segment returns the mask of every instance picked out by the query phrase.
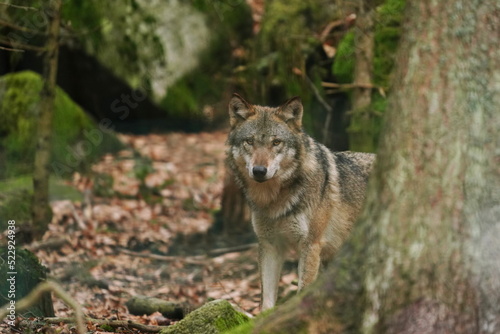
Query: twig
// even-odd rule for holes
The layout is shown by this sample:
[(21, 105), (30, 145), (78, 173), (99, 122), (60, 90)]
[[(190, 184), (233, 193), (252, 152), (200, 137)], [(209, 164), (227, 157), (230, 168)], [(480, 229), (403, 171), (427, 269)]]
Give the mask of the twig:
[(39, 11), (40, 10), (34, 7), (25, 6), (10, 4), (11, 3), (0, 2), (0, 6), (1, 5), (18, 9), (21, 9), (26, 11), (29, 10), (35, 11)]
[(256, 246), (258, 244), (256, 243), (249, 243), (251, 244), (246, 244), (232, 247), (220, 248), (209, 251), (209, 255), (212, 256), (218, 256), (227, 253), (238, 252), (246, 250)]
[[(146, 325), (134, 322), (130, 320), (117, 320), (97, 319), (86, 317), (84, 317), (85, 322), (90, 322), (95, 325), (101, 326), (105, 325), (110, 326), (114, 328), (120, 327), (127, 328), (134, 328), (146, 332), (159, 332), (160, 330), (165, 328), (165, 326)], [(40, 321), (50, 324), (69, 323), (74, 323), (74, 318), (60, 317), (51, 317), (47, 318), (44, 318)]]
[(31, 34), (42, 35), (46, 36), (47, 34), (44, 32), (31, 29), (26, 27), (20, 26), (14, 23), (1, 19), (0, 20), (0, 25), (10, 28), (20, 31), (29, 33)]
[(73, 217), (75, 220), (79, 228), (83, 230), (86, 229), (86, 225), (84, 221), (82, 220), (73, 203), (71, 202), (69, 205), (73, 215)]
[(123, 248), (119, 248), (120, 252), (128, 255), (159, 260), (164, 261), (183, 261), (187, 263), (194, 264), (202, 265), (206, 264), (206, 256), (202, 255), (198, 256), (189, 256), (185, 257), (177, 256), (169, 256), (147, 253), (141, 253), (128, 250)]
[(43, 47), (35, 46), (18, 42), (13, 43), (5, 38), (1, 37), (0, 38), (0, 43), (6, 45), (14, 47), (14, 46), (19, 49), (23, 49), (25, 50), (42, 52), (45, 51), (45, 47)]
[(311, 79), (306, 75), (305, 77), (313, 92), (317, 99), (327, 112), (327, 115), (325, 120), (325, 124), (323, 130), (323, 139), (322, 141), (325, 145), (328, 137), (328, 132), (333, 114), (333, 108), (326, 102), (321, 94)]
[(0, 49), (3, 50), (14, 52), (25, 52), (25, 50), (19, 49), (10, 48), (6, 47), (0, 46)]
[[(62, 289), (56, 282), (52, 281), (45, 281), (36, 286), (29, 294), (22, 299), (16, 303), (16, 311), (18, 312), (24, 310), (28, 308), (38, 301), (44, 293), (52, 291), (68, 305), (68, 306), (72, 307), (75, 313), (75, 319), (72, 321), (76, 321), (77, 329), (78, 334), (85, 334), (86, 332), (83, 320), (84, 316), (83, 310), (76, 300), (75, 300)], [(0, 319), (4, 319), (8, 313), (7, 305), (4, 305), (0, 310)]]
[(349, 84), (342, 84), (327, 82), (323, 82), (320, 84), (324, 87), (329, 88), (348, 89), (358, 88), (377, 89), (383, 89), (382, 87), (373, 85), (374, 84), (353, 84), (355, 83)]
[(355, 22), (356, 18), (356, 14), (351, 14), (346, 17), (345, 18), (330, 22), (323, 30), (320, 34), (319, 38), (321, 42), (324, 42), (333, 29), (334, 29), (340, 26), (344, 26), (347, 28), (353, 24)]
[(42, 249), (47, 249), (51, 250), (58, 249), (63, 246), (67, 244), (70, 244), (70, 240), (66, 237), (62, 237), (64, 238), (51, 238), (47, 240), (43, 241), (35, 242), (28, 246), (26, 248), (32, 252), (35, 252)]

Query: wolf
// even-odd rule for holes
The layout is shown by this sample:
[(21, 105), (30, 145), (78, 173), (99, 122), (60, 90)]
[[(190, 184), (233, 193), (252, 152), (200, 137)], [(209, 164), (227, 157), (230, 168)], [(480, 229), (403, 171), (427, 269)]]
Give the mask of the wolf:
[(346, 238), (363, 204), (367, 182), (375, 159), (374, 153), (332, 152), (304, 132), (302, 126), (303, 106), (299, 97), (293, 97), (277, 108), (250, 104), (235, 93), (229, 104), (230, 129), (227, 141), (228, 148), (226, 162), (238, 185), (242, 188), (251, 211), (252, 223), (259, 245), (259, 264), (261, 280), (261, 310), (273, 308), (277, 299), (278, 285), (286, 253), (291, 249), (296, 250), (299, 256), (298, 271), (298, 285), (299, 291), (316, 279), (321, 264), (330, 260)]

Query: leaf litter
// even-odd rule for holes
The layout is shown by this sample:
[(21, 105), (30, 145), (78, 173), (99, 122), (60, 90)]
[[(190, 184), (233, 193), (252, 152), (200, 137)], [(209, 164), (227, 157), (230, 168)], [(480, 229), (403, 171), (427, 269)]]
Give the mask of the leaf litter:
[[(189, 134), (179, 133), (140, 135), (118, 135), (128, 148), (113, 155), (109, 154), (93, 165), (88, 175), (74, 174), (69, 184), (82, 192), (85, 198), (82, 202), (56, 201), (51, 203), (54, 215), (42, 242), (54, 239), (67, 239), (56, 249), (41, 247), (34, 251), (42, 263), (49, 268), (49, 276), (60, 282), (63, 287), (82, 307), (86, 315), (97, 319), (128, 320), (149, 325), (163, 325), (175, 322), (158, 314), (135, 316), (130, 314), (125, 306), (126, 300), (139, 295), (159, 298), (181, 304), (188, 310), (194, 309), (213, 299), (226, 299), (249, 314), (257, 314), (260, 295), (256, 245), (240, 252), (231, 252), (214, 257), (208, 256), (208, 251), (221, 246), (242, 244), (238, 236), (225, 237), (209, 231), (214, 223), (214, 215), (220, 208), (225, 169), (224, 165), (226, 132), (220, 132)], [(293, 263), (286, 262), (280, 287), (282, 297), (297, 289), (292, 283), (296, 276)], [(75, 313), (59, 299), (53, 297), (55, 312), (58, 317), (71, 317)], [(89, 330), (104, 331), (89, 324)], [(139, 330), (121, 329), (128, 334)], [(65, 331), (67, 326), (61, 324), (58, 329)]]

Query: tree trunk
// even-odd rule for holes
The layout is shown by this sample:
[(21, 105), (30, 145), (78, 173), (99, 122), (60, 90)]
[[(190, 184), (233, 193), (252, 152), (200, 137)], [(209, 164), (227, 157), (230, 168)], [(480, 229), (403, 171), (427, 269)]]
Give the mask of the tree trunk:
[(35, 237), (41, 237), (45, 231), (51, 219), (51, 210), (49, 204), (49, 166), (51, 150), (51, 138), (53, 113), (55, 97), (58, 54), (58, 42), (60, 19), (61, 0), (55, 0), (50, 2), (50, 11), (48, 11), (49, 21), (47, 32), (46, 52), (45, 50), (43, 77), (44, 81), (41, 93), (39, 119), (37, 130), (37, 144), (35, 156), (35, 160), (33, 180), (34, 188), (33, 219), (33, 228)]
[[(372, 3), (366, 0), (357, 0), (357, 15), (355, 31), (355, 54), (354, 85), (371, 85), (373, 80), (373, 70), (374, 50), (375, 30), (374, 23), (375, 9)], [(353, 91), (352, 100), (352, 106), (349, 133), (350, 149), (355, 151), (370, 152), (375, 152), (375, 141), (373, 127), (373, 118), (370, 111), (372, 89), (357, 86)]]
[(223, 226), (223, 233), (226, 235), (230, 235), (243, 234), (249, 232), (251, 229), (249, 209), (244, 196), (243, 191), (239, 188), (229, 170), (226, 170), (226, 174), (224, 182), (223, 193), (221, 203), (221, 214)]
[(500, 333), (500, 159), (498, 151), (500, 123), (498, 108), (500, 104), (500, 52), (498, 46), (500, 31), (500, 10), (495, 0), (477, 1), (458, 0), (445, 2), (425, 0), (407, 3), (407, 25), (398, 56), (394, 86), (376, 165), (369, 188), (365, 208), (351, 237), (341, 250), (331, 268), (309, 289), (257, 323), (253, 332), (291, 333)]

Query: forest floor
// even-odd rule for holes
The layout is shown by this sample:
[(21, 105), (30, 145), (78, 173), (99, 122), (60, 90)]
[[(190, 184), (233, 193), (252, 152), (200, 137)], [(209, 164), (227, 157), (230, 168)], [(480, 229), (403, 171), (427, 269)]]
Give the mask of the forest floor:
[[(226, 133), (221, 132), (189, 134), (176, 133), (157, 135), (119, 135), (128, 148), (113, 155), (107, 155), (91, 167), (91, 172), (86, 176), (76, 173), (68, 184), (82, 192), (84, 201), (59, 200), (51, 202), (54, 215), (48, 231), (41, 242), (32, 244), (31, 248), (45, 266), (49, 267), (49, 276), (57, 281), (82, 306), (86, 315), (95, 318), (130, 320), (150, 325), (165, 325), (174, 321), (158, 314), (139, 316), (130, 315), (124, 303), (134, 296), (155, 297), (182, 304), (186, 309), (192, 310), (212, 299), (225, 299), (251, 314), (257, 314), (260, 295), (256, 248), (254, 235), (224, 237), (214, 228), (215, 214), (220, 208), (225, 169), (224, 165)], [(295, 262), (286, 262), (281, 283), (281, 296), (297, 289), (292, 283), (296, 278)], [(58, 298), (53, 297), (56, 317), (73, 316), (73, 310)], [(229, 252), (223, 248), (249, 244), (245, 250)], [(96, 327), (94, 331), (104, 331)]]

